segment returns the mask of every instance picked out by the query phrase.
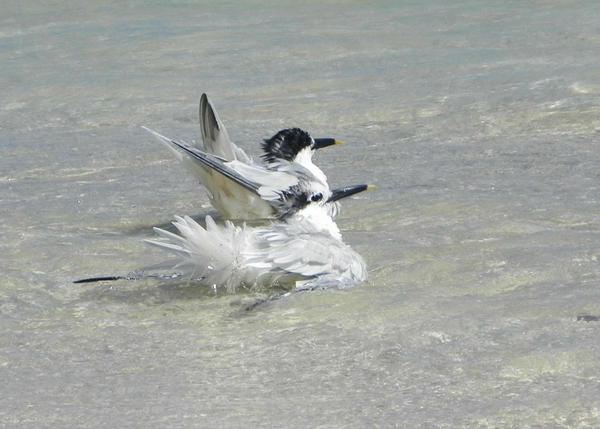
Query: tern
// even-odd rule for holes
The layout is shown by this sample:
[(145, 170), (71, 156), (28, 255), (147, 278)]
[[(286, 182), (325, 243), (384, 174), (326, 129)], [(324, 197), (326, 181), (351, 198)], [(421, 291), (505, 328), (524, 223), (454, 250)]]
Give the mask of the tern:
[[(349, 287), (367, 279), (366, 264), (360, 255), (343, 242), (341, 232), (332, 217), (337, 211), (338, 200), (373, 187), (366, 185), (357, 185), (331, 190), (323, 175), (315, 174), (297, 162), (280, 159), (268, 167), (244, 163), (237, 160), (229, 161), (180, 142), (175, 141), (154, 133), (173, 150), (184, 152), (187, 159), (218, 177), (229, 188), (251, 195), (276, 214), (276, 220), (263, 227), (236, 226), (228, 219), (224, 225), (218, 225), (207, 215), (204, 228), (188, 216), (176, 217), (173, 223), (180, 235), (158, 228), (153, 228), (162, 240), (144, 240), (150, 244), (176, 254), (180, 258), (175, 266), (184, 272), (172, 278), (185, 275), (191, 280), (217, 288), (224, 287), (229, 291), (235, 291), (238, 286), (251, 287), (270, 286), (293, 287), (292, 291)], [(136, 276), (103, 276), (77, 280), (81, 283), (108, 280), (140, 278)]]
[(270, 225), (263, 227), (235, 226), (230, 220), (219, 226), (210, 216), (206, 216), (204, 228), (188, 216), (176, 216), (173, 225), (177, 228), (179, 235), (154, 227), (155, 232), (166, 241), (144, 240), (150, 244), (178, 255), (179, 259), (175, 267), (192, 281), (233, 292), (240, 286), (248, 288), (277, 287), (297, 291), (332, 288), (347, 288), (367, 279), (367, 269), (363, 258), (343, 241), (339, 228), (330, 216), (327, 206), (342, 198), (369, 189), (369, 185), (355, 185), (331, 191), (327, 190), (310, 194), (297, 188), (287, 198), (297, 200), (296, 209), (288, 212), (282, 221), (273, 221)]
[[(201, 181), (209, 190), (212, 204), (226, 218), (232, 219), (273, 218), (283, 219), (296, 209), (307, 204), (306, 198), (313, 198), (315, 202), (319, 201), (329, 189), (325, 174), (312, 163), (313, 169), (293, 160), (279, 159), (273, 161), (267, 166), (254, 163), (247, 163), (236, 159), (230, 160), (200, 150), (185, 143), (168, 138), (148, 128), (143, 127), (171, 150), (189, 169), (194, 171)], [(336, 198), (324, 206), (329, 216), (335, 216), (339, 211), (339, 205)]]
[[(178, 278), (183, 276), (215, 288), (224, 287), (232, 293), (238, 286), (253, 287), (269, 286), (293, 287), (294, 291), (349, 287), (367, 279), (366, 264), (360, 255), (342, 241), (342, 234), (331, 216), (339, 200), (374, 187), (370, 185), (356, 185), (332, 190), (311, 172), (292, 162), (282, 162), (278, 170), (266, 170), (234, 161), (228, 161), (178, 142), (173, 142), (202, 165), (271, 206), (278, 219), (263, 227), (236, 226), (229, 220), (218, 226), (210, 216), (205, 217), (205, 228), (188, 216), (176, 217), (173, 223), (181, 235), (154, 228), (159, 237), (167, 241), (144, 240), (148, 243), (176, 254), (180, 259), (175, 266), (181, 273), (156, 278)], [(143, 278), (133, 273), (127, 276), (100, 276), (77, 280), (76, 284), (109, 280)]]
[(313, 138), (305, 131), (298, 128), (283, 129), (262, 143), (264, 163), (256, 163), (239, 147), (231, 141), (224, 125), (206, 94), (202, 94), (199, 106), (199, 118), (202, 140), (184, 148), (182, 143), (172, 140), (144, 127), (169, 148), (172, 152), (208, 191), (209, 200), (213, 206), (224, 218), (235, 219), (259, 219), (270, 218), (279, 214), (269, 205), (252, 193), (240, 188), (235, 182), (225, 180), (221, 174), (201, 164), (188, 148), (195, 149), (240, 166), (245, 166), (255, 171), (278, 170), (282, 163), (295, 163), (326, 183), (326, 175), (311, 161), (315, 150), (340, 143), (337, 139), (329, 138)]
[(174, 146), (185, 152), (194, 163), (213, 173), (230, 186), (234, 185), (248, 194), (252, 195), (277, 214), (278, 220), (265, 227), (236, 226), (229, 220), (222, 226), (217, 225), (210, 216), (205, 217), (206, 229), (189, 217), (177, 217), (173, 223), (180, 235), (154, 227), (155, 232), (166, 241), (144, 240), (148, 243), (176, 254), (181, 258), (176, 266), (192, 279), (216, 287), (224, 287), (229, 291), (234, 291), (237, 286), (286, 285), (293, 283), (296, 289), (308, 289), (351, 286), (366, 279), (367, 274), (365, 262), (358, 254), (343, 242), (339, 228), (332, 219), (338, 200), (368, 189), (369, 185), (356, 185), (334, 190), (330, 189), (323, 175), (317, 175), (298, 163), (280, 159), (273, 167), (266, 168), (237, 161), (230, 161), (199, 150), (181, 142), (169, 140), (169, 147)]

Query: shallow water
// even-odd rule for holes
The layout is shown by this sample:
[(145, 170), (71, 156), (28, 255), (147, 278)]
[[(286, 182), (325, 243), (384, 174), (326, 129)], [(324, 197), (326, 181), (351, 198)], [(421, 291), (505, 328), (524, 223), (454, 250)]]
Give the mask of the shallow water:
[[(0, 22), (0, 85), (4, 90), (0, 114), (1, 282), (0, 424), (7, 427), (575, 427), (600, 427), (598, 321), (576, 320), (581, 315), (600, 316), (600, 213), (598, 133), (600, 129), (600, 52), (597, 48), (600, 4), (593, 2), (369, 2), (241, 3), (134, 2), (6, 4)], [(257, 294), (229, 295), (186, 283), (171, 284), (154, 280), (75, 285), (72, 279), (101, 274), (125, 274), (163, 260), (164, 254), (141, 243), (176, 214), (199, 216), (212, 212), (202, 191), (161, 146), (138, 127), (145, 124), (171, 137), (197, 139), (197, 102), (203, 90), (210, 94), (234, 141), (256, 156), (259, 141), (283, 127), (301, 126), (317, 136), (335, 136), (347, 144), (316, 155), (332, 186), (374, 182), (378, 189), (345, 202), (339, 221), (346, 241), (364, 256), (370, 268), (370, 281), (351, 290), (304, 293), (245, 312), (243, 306)]]

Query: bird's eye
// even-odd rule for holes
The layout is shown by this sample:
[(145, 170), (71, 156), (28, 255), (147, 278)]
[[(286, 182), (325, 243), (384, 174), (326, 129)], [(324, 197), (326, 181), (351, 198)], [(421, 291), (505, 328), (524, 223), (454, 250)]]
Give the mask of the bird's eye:
[(323, 197), (322, 193), (317, 193), (312, 196), (311, 199), (313, 202), (317, 202), (321, 200)]

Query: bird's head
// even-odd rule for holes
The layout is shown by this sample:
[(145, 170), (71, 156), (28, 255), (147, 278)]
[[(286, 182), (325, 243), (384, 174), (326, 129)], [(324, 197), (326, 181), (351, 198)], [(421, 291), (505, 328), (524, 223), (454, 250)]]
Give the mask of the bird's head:
[(280, 219), (288, 223), (292, 223), (306, 231), (324, 233), (331, 235), (335, 239), (341, 240), (341, 233), (337, 225), (332, 218), (339, 209), (339, 205), (338, 200), (368, 189), (372, 189), (372, 186), (366, 185), (356, 185), (333, 190), (325, 189), (320, 190), (315, 188), (302, 191), (296, 190), (289, 193), (281, 200), (282, 204), (279, 211), (280, 215)]
[(294, 186), (281, 193), (278, 207), (279, 217), (282, 221), (298, 214), (321, 212), (332, 218), (339, 210), (339, 200), (369, 189), (373, 189), (373, 185), (356, 185), (330, 190), (327, 184), (315, 182), (304, 182)]
[(298, 161), (297, 157), (302, 157), (306, 156), (310, 159), (314, 150), (342, 143), (337, 140), (332, 138), (321, 138), (313, 139), (309, 133), (299, 128), (289, 128), (280, 131), (270, 138), (264, 140), (262, 146), (264, 153), (262, 157), (268, 164), (282, 160), (291, 161)]

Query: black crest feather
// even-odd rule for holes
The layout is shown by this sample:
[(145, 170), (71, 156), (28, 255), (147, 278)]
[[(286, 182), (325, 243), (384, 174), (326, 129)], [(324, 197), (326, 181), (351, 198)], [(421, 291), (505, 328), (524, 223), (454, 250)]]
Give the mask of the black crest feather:
[(311, 137), (307, 132), (297, 128), (281, 130), (272, 137), (264, 140), (262, 146), (264, 153), (262, 156), (265, 161), (270, 163), (282, 159), (289, 161), (292, 161), (301, 150), (312, 145), (313, 142)]

